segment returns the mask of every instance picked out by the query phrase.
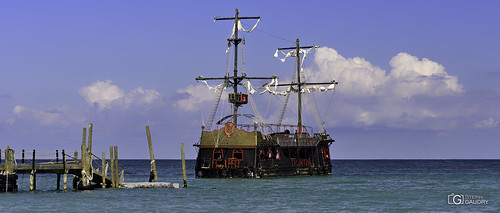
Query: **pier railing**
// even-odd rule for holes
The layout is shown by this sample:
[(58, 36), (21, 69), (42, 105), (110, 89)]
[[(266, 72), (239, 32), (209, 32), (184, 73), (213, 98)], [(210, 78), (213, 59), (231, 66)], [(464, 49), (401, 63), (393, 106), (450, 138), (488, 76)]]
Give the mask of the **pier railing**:
[[(106, 161), (104, 151), (101, 158), (95, 155), (91, 152), (92, 136), (92, 124), (89, 124), (88, 139), (86, 136), (87, 130), (83, 127), (83, 133), (80, 157), (78, 151), (72, 151), (70, 156), (65, 150), (50, 152), (41, 152), (37, 150), (16, 152), (8, 146), (5, 150), (4, 158), (2, 160), (2, 150), (0, 150), (0, 175), (5, 176), (16, 176), (16, 174), (30, 174), (30, 191), (36, 190), (36, 173), (51, 173), (57, 175), (57, 189), (60, 189), (61, 175), (63, 175), (63, 189), (67, 190), (67, 174), (73, 175), (73, 188), (84, 189), (94, 188), (98, 186), (103, 188), (110, 187), (119, 187), (124, 178), (124, 169), (118, 167), (118, 155), (117, 146), (110, 147), (110, 159)], [(108, 177), (108, 167), (111, 170), (110, 177)], [(118, 174), (121, 169), (121, 178), (118, 177)], [(4, 185), (9, 183), (7, 181)]]
[[(179, 188), (179, 184), (162, 182), (157, 182), (157, 178), (149, 126), (146, 127), (151, 160), (151, 168), (150, 181), (145, 183), (124, 183), (124, 175), (125, 169), (118, 167), (118, 150), (117, 146), (110, 146), (109, 160), (106, 160), (106, 154), (102, 151), (102, 158), (92, 153), (92, 124), (89, 124), (89, 129), (83, 127), (83, 132), (81, 148), (80, 152), (74, 151), (68, 154), (65, 150), (52, 152), (40, 152), (35, 150), (16, 152), (8, 146), (5, 150), (5, 154), (2, 161), (2, 151), (0, 148), (0, 191), (17, 191), (17, 174), (30, 174), (30, 191), (36, 190), (36, 173), (51, 173), (57, 175), (57, 189), (60, 189), (60, 176), (63, 175), (63, 189), (67, 190), (67, 174), (73, 175), (73, 188), (82, 189), (92, 189), (97, 187), (108, 188), (112, 187), (139, 188), (166, 188)], [(184, 183), (183, 187), (187, 187), (183, 144), (181, 144), (181, 151), (183, 167), (183, 177)], [(152, 181), (151, 176), (154, 176), (155, 183), (148, 183)]]

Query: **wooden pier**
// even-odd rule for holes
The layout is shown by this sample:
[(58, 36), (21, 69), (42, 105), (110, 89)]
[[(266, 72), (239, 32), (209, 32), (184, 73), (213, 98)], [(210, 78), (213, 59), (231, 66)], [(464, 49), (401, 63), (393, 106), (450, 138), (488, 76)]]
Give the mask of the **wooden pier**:
[[(109, 160), (105, 160), (105, 152), (102, 152), (102, 159), (92, 153), (92, 129), (93, 125), (89, 123), (88, 134), (87, 138), (87, 128), (83, 128), (80, 157), (77, 150), (73, 152), (73, 156), (69, 155), (63, 150), (60, 160), (58, 151), (51, 153), (40, 153), (44, 155), (50, 155), (55, 154), (55, 158), (37, 158), (37, 153), (35, 149), (30, 152), (21, 151), (17, 153), (8, 146), (5, 150), (5, 157), (2, 163), (2, 150), (0, 150), (0, 191), (17, 191), (17, 174), (30, 174), (30, 191), (36, 190), (36, 175), (42, 173), (57, 174), (57, 190), (60, 190), (60, 176), (63, 175), (63, 190), (67, 190), (67, 179), (69, 174), (73, 176), (72, 184), (73, 189), (88, 190), (96, 188), (179, 188), (179, 183), (158, 182), (157, 177), (149, 126), (146, 127), (152, 170), (151, 168), (150, 182), (127, 183), (123, 183), (124, 177), (124, 170), (118, 167), (118, 150), (117, 146), (110, 146)], [(187, 187), (185, 172), (184, 157), (184, 151), (182, 145), (183, 174), (184, 183), (183, 187)], [(21, 155), (21, 158), (16, 158), (16, 154)], [(32, 158), (25, 158), (26, 154)], [(108, 167), (111, 173), (108, 176)], [(151, 182), (154, 178), (153, 184)]]
[[(73, 175), (73, 189), (92, 189), (97, 187), (102, 188), (120, 187), (120, 182), (118, 176), (119, 171), (117, 146), (111, 147), (110, 159), (106, 162), (104, 151), (101, 158), (97, 157), (91, 152), (92, 142), (92, 124), (89, 124), (88, 134), (88, 138), (86, 137), (87, 129), (83, 127), (83, 133), (81, 149), (81, 156), (78, 156), (78, 151), (74, 151), (74, 156), (67, 155), (63, 149), (61, 158), (60, 160), (58, 149), (55, 153), (55, 158), (45, 159), (37, 159), (37, 154), (36, 150), (29, 152), (22, 151), (17, 153), (8, 146), (5, 150), (5, 157), (3, 162), (0, 154), (0, 177), (16, 176), (17, 180), (17, 174), (30, 174), (30, 191), (36, 190), (36, 174), (47, 173), (57, 175), (57, 189), (60, 189), (60, 176), (63, 175), (63, 190), (67, 190), (67, 175)], [(111, 167), (111, 173), (109, 178), (107, 174), (108, 167)], [(16, 154), (22, 154), (22, 159), (16, 158)], [(6, 188), (0, 191), (13, 191)], [(26, 154), (33, 157), (29, 158), (25, 158)], [(9, 185), (8, 181), (0, 184)], [(52, 153), (41, 153), (44, 154), (54, 154)]]

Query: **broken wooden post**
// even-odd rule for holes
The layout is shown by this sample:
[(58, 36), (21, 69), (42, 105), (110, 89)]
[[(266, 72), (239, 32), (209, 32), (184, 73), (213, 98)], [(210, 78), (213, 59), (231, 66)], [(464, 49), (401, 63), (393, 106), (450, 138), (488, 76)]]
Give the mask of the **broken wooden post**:
[(63, 161), (63, 168), (64, 172), (63, 177), (63, 190), (66, 191), (67, 189), (67, 176), (68, 170), (66, 168), (66, 156), (64, 148), (62, 151)]
[(106, 188), (106, 177), (105, 162), (105, 152), (102, 152), (102, 188)]
[(80, 163), (82, 166), (82, 171), (80, 175), (79, 181), (82, 182), (84, 177), (83, 173), (85, 165), (85, 155), (86, 151), (84, 151), (86, 142), (86, 138), (87, 129), (85, 128), (83, 128), (82, 135), (81, 153)]
[(85, 144), (86, 142), (85, 138), (86, 134), (86, 130), (84, 127), (83, 130), (82, 143), (81, 147), (82, 157), (81, 161), (82, 167), (80, 183), (81, 183), (81, 189), (88, 189), (90, 188), (90, 184), (89, 175), (91, 175), (91, 169), (90, 171), (91, 165), (91, 156), (88, 149)]
[(33, 149), (32, 166), (32, 168), (30, 176), (30, 191), (32, 191), (36, 190), (36, 178), (35, 161), (35, 150)]
[[(157, 175), (156, 167), (155, 162), (154, 156), (152, 143), (150, 131), (149, 126), (146, 126), (146, 130), (148, 142), (149, 150), (150, 154), (150, 158), (151, 162), (150, 161), (151, 167), (151, 172), (153, 176), (154, 182), (158, 182)], [(149, 182), (151, 182), (151, 178), (150, 178)], [(149, 176), (151, 177), (151, 175)]]
[[(78, 176), (74, 174), (73, 175), (73, 189), (76, 189), (77, 188)], [(78, 162), (78, 151), (75, 151), (74, 154), (74, 161), (75, 163)]]
[[(61, 174), (57, 173), (57, 184), (56, 186), (57, 190), (60, 190), (60, 175)], [(57, 149), (56, 152), (56, 163), (59, 163), (59, 153)]]
[(115, 157), (114, 155), (115, 171), (114, 171), (115, 173), (115, 187), (119, 187), (120, 182), (119, 184), (118, 173), (118, 155), (117, 146), (114, 146), (114, 153)]
[(15, 161), (14, 150), (10, 149), (10, 148), (8, 145), (5, 151), (5, 152), (5, 191), (12, 191), (17, 190), (17, 185), (16, 180), (17, 178), (14, 179), (9, 177), (11, 175), (17, 176), (14, 174), (14, 165)]
[(90, 152), (91, 154), (92, 150), (92, 130), (93, 124), (91, 123), (89, 123), (89, 129), (88, 142), (87, 149), (88, 147), (88, 152)]
[(186, 168), (185, 163), (185, 156), (184, 147), (184, 143), (181, 143), (181, 156), (182, 162), (183, 178), (183, 188), (186, 188), (187, 186)]
[(86, 137), (87, 129), (85, 128), (83, 128), (82, 137), (82, 145), (85, 145), (86, 143)]
[(114, 170), (114, 161), (113, 156), (114, 158), (113, 150), (113, 146), (110, 146), (110, 166), (111, 166), (110, 170), (111, 174), (110, 173), (111, 179), (111, 187), (113, 188), (115, 187)]
[(5, 170), (6, 174), (13, 174), (14, 168), (14, 150), (10, 149), (10, 148), (8, 145), (7, 148), (5, 150)]

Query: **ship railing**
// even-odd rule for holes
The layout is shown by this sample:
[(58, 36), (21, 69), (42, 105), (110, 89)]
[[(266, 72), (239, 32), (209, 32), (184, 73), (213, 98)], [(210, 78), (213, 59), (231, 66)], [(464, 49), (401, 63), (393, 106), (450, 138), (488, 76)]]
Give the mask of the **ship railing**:
[(317, 145), (319, 141), (317, 138), (308, 137), (304, 137), (296, 138), (294, 134), (289, 134), (291, 135), (285, 134), (278, 134), (274, 136), (276, 136), (278, 140), (277, 140), (279, 145), (282, 146), (317, 146)]
[(273, 124), (266, 124), (265, 127), (265, 132), (266, 134), (270, 134), (274, 133), (277, 134), (281, 133), (290, 134), (295, 134), (301, 132), (301, 134), (309, 136), (313, 133), (313, 128), (309, 126), (301, 125), (303, 126), (295, 125)]
[[(238, 124), (237, 127), (238, 129), (247, 131), (248, 132), (256, 131), (260, 131), (264, 134), (272, 134), (270, 135), (279, 134), (292, 134), (290, 135), (296, 134), (300, 131), (302, 136), (307, 137), (314, 135), (312, 127), (303, 125), (299, 129), (299, 125), (295, 125), (275, 124), (264, 124), (260, 125), (254, 124)], [(221, 128), (225, 125), (217, 125), (217, 129)]]

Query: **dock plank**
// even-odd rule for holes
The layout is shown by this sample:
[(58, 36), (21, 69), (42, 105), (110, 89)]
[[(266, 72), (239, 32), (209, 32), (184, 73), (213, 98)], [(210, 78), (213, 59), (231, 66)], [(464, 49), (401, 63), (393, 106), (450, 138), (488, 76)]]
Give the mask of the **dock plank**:
[[(65, 167), (63, 163), (39, 163), (35, 164), (35, 167), (36, 173), (47, 173), (64, 174), (64, 167), (67, 169), (69, 174), (80, 174), (81, 172), (82, 167), (80, 163), (71, 162), (67, 162)], [(15, 164), (14, 169), (15, 173), (26, 174), (30, 174), (32, 170), (33, 166), (32, 164)], [(4, 170), (5, 166), (4, 164), (0, 164), (0, 170)]]

